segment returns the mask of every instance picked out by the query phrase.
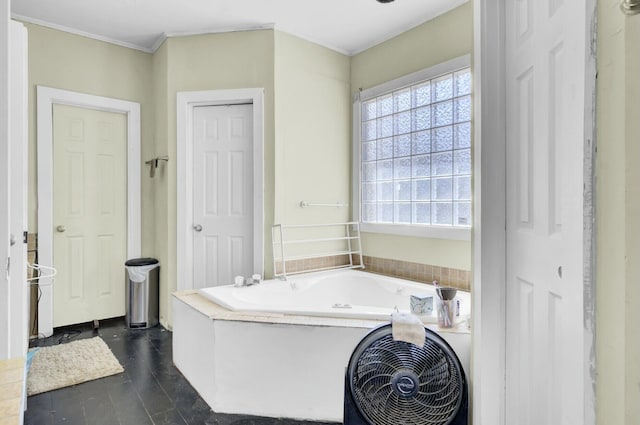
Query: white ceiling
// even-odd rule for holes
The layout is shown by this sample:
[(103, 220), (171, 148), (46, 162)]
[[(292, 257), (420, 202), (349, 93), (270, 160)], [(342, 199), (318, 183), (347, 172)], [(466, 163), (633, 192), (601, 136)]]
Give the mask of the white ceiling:
[(325, 0), (321, 1), (301, 0), (11, 0), (12, 13), (14, 18), (84, 35), (149, 52), (154, 51), (167, 36), (182, 35), (262, 28), (275, 28), (346, 54), (355, 54), (408, 30), (464, 3), (469, 0), (398, 0), (384, 5), (374, 0)]

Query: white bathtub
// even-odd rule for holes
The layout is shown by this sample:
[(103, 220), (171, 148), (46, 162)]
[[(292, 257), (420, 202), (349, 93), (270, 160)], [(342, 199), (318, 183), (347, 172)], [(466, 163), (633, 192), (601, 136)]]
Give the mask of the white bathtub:
[[(379, 320), (388, 320), (389, 316), (396, 308), (400, 311), (410, 311), (410, 295), (422, 297), (432, 296), (436, 299), (435, 288), (429, 284), (417, 283), (355, 270), (334, 270), (287, 277), (286, 281), (277, 279), (265, 281), (259, 284), (246, 287), (222, 286), (205, 288), (200, 290), (201, 295), (218, 304), (233, 311), (274, 312), (297, 315)], [(469, 293), (459, 290), (456, 297), (460, 302), (459, 321), (467, 318), (470, 311), (470, 300)], [(422, 318), (424, 322), (433, 323), (437, 322), (434, 307), (433, 314)]]
[[(433, 286), (352, 270), (334, 270), (290, 277), (287, 281), (275, 280), (248, 287), (225, 286), (173, 294), (173, 359), (176, 366), (215, 412), (342, 423), (345, 368), (354, 349), (371, 328), (389, 322), (389, 315), (397, 306), (399, 310), (409, 310), (410, 295), (428, 296), (434, 294)], [(436, 324), (426, 324), (429, 328), (439, 332), (457, 354), (469, 379), (470, 351), (470, 331), (464, 324), (452, 329), (439, 329)], [(469, 294), (460, 290), (457, 295), (461, 302), (461, 320), (469, 312)], [(352, 308), (333, 308), (334, 304), (349, 304)], [(424, 321), (435, 322), (435, 316)]]

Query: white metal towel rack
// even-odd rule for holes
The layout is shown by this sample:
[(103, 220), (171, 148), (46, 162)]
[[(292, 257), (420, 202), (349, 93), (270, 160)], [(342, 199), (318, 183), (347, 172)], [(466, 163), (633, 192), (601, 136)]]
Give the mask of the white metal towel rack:
[[(287, 275), (334, 269), (345, 269), (364, 268), (361, 244), (359, 222), (345, 222), (343, 223), (296, 225), (289, 225), (277, 224), (272, 227), (272, 235), (274, 276), (286, 279)], [(299, 260), (308, 260), (329, 257), (337, 257), (345, 255), (348, 259), (348, 263), (323, 267), (316, 267), (287, 272), (287, 262)]]

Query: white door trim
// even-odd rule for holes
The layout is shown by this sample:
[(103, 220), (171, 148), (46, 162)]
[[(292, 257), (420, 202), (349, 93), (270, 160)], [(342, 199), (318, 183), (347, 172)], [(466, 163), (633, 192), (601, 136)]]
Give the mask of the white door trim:
[(476, 0), (474, 4), (474, 66), (473, 70), (474, 104), (474, 211), (473, 240), (472, 333), (472, 406), (473, 424), (505, 425), (506, 393), (505, 388), (506, 310), (506, 135), (504, 37), (505, 18), (504, 1)]
[[(37, 144), (38, 196), (38, 251), (39, 263), (50, 267), (53, 263), (53, 134), (52, 108), (54, 104), (59, 104), (127, 114), (127, 258), (140, 257), (141, 244), (140, 133), (140, 107), (139, 103), (41, 86), (37, 86)], [(51, 286), (43, 286), (38, 310), (39, 314), (38, 326), (40, 336), (50, 336), (53, 331), (53, 291)]]
[[(506, 170), (505, 49), (505, 0), (474, 0), (474, 135), (474, 219), (473, 234), (472, 341), (472, 422), (476, 424), (506, 425), (506, 390), (505, 386), (506, 316)], [(584, 290), (585, 294), (584, 365), (585, 382), (584, 389), (585, 425), (595, 425), (594, 363), (592, 355), (595, 350), (593, 298), (589, 298), (594, 288), (592, 268), (593, 257), (591, 251), (595, 236), (591, 225), (584, 231), (585, 249), (585, 269)], [(584, 58), (588, 61), (585, 113), (586, 136), (585, 145), (585, 191), (590, 194), (593, 179), (592, 156), (592, 143), (594, 118), (595, 70), (593, 58)], [(592, 23), (595, 10), (593, 0), (588, 0), (586, 7), (587, 22)], [(593, 200), (585, 204), (586, 222), (590, 223), (593, 216)]]
[(254, 220), (254, 270), (262, 274), (264, 267), (264, 187), (263, 164), (264, 126), (264, 89), (260, 88), (177, 92), (177, 254), (177, 290), (193, 289), (193, 279), (192, 248), (193, 244), (192, 223), (193, 188), (190, 163), (192, 156), (192, 132), (193, 108), (199, 106), (212, 106), (232, 104), (253, 103), (253, 126), (254, 210), (253, 214)]
[(10, 186), (11, 166), (10, 153), (11, 146), (10, 117), (10, 83), (9, 79), (10, 63), (10, 1), (0, 3), (0, 360), (8, 358), (11, 338), (11, 323), (10, 292), (8, 272), (7, 268), (11, 252), (9, 241), (10, 235), (10, 217), (11, 211), (10, 204), (11, 196)]

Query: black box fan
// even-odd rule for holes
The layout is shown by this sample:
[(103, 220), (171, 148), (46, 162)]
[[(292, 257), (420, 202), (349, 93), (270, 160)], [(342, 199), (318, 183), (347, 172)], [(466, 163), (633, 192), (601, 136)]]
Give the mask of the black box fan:
[(468, 393), (466, 380), (463, 368), (456, 354), (445, 340), (433, 331), (426, 329), (425, 346), (421, 348), (413, 344), (393, 340), (391, 323), (376, 328), (363, 338), (353, 352), (346, 370), (344, 404), (344, 425), (466, 425), (468, 420)]

